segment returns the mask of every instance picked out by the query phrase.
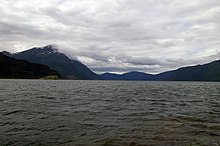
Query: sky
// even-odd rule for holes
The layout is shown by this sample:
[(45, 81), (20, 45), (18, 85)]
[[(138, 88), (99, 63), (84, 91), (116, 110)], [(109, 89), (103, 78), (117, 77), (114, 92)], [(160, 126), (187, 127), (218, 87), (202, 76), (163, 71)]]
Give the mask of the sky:
[(42, 47), (48, 45), (55, 45), (62, 52), (68, 55), (70, 58), (79, 60), (86, 65), (92, 70), (97, 73), (111, 72), (114, 73), (122, 73), (130, 71), (139, 71), (156, 74), (165, 71), (176, 69), (180, 67), (198, 64), (202, 64), (220, 59), (220, 0), (30, 0), (0, 0), (0, 51), (6, 50), (13, 53), (29, 49), (33, 47)]

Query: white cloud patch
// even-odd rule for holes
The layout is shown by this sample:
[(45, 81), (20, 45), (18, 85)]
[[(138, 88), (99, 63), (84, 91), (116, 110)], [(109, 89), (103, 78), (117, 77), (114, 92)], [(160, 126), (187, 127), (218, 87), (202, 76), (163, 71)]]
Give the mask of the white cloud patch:
[(148, 73), (156, 73), (176, 68), (187, 65), (200, 64), (220, 58), (219, 52), (220, 52), (220, 0), (152, 0), (31, 0), (1, 0), (0, 5), (0, 50), (5, 50), (13, 52), (19, 51), (31, 48), (35, 46), (42, 46), (50, 44), (55, 44), (59, 46), (62, 51), (75, 58), (77, 58), (97, 73), (108, 72), (125, 72), (134, 70), (141, 71)]

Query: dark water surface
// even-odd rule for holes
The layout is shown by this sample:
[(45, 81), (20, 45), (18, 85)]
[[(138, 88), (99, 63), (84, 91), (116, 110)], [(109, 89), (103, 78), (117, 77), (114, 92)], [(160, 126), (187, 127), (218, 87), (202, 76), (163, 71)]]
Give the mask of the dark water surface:
[(31, 145), (46, 145), (51, 146), (56, 145), (60, 146), (85, 145), (128, 146), (142, 145), (151, 146), (220, 146), (220, 83), (194, 82), (139, 82), (105, 81), (51, 81), (29, 80), (0, 80), (0, 145), (11, 145), (16, 146)]

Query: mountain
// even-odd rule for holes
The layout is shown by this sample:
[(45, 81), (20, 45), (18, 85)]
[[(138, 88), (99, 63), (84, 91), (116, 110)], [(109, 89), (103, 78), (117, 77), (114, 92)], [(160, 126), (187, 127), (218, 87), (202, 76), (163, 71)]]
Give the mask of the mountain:
[(54, 46), (50, 45), (40, 48), (42, 47), (37, 47), (21, 52), (15, 54), (11, 54), (7, 52), (4, 53), (7, 53), (5, 54), (17, 59), (21, 59), (26, 60), (33, 63), (38, 63), (43, 64), (48, 66), (52, 69), (55, 70), (61, 74), (62, 78), (67, 79), (83, 79), (88, 80), (101, 79), (100, 76), (91, 71), (90, 69), (80, 62), (76, 60), (72, 60), (65, 55), (65, 54), (58, 52), (58, 51)]
[(0, 52), (0, 78), (5, 78), (24, 79), (37, 79), (41, 78), (48, 79), (57, 79), (61, 77), (56, 71), (52, 70), (48, 67), (45, 65), (38, 64), (29, 62), (24, 60), (18, 60), (7, 56)]
[(189, 67), (185, 67), (177, 69), (177, 70), (165, 72), (160, 74), (156, 75), (156, 79), (164, 81), (164, 80), (171, 81), (220, 81), (220, 60), (216, 61), (214, 61), (210, 63), (202, 65), (193, 66)]
[(100, 76), (105, 80), (153, 80), (154, 76), (155, 75), (145, 74), (147, 73), (132, 71), (134, 72), (130, 72), (123, 74), (119, 74), (105, 73)]
[(220, 81), (220, 60), (216, 61), (214, 61), (210, 63), (202, 65), (193, 66), (180, 68), (176, 70), (166, 72), (154, 75), (147, 74), (139, 72), (131, 72), (120, 75), (116, 74), (106, 73), (101, 75), (101, 77), (105, 80), (142, 80), (153, 81), (151, 80), (158, 81)]

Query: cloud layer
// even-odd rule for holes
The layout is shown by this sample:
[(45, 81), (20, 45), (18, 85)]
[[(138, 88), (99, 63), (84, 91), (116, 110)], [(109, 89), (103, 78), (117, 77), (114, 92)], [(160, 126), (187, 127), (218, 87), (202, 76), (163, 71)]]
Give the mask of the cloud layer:
[(27, 0), (1, 0), (0, 5), (0, 50), (5, 50), (13, 52), (19, 51), (38, 46), (53, 44), (57, 45), (63, 53), (68, 53), (70, 57), (76, 58), (84, 63), (94, 71), (98, 73), (109, 72), (124, 72), (136, 70), (148, 73), (156, 73), (177, 68), (182, 66), (208, 62), (216, 59), (220, 59), (220, 0), (136, 0), (35, 0), (31, 1)]

